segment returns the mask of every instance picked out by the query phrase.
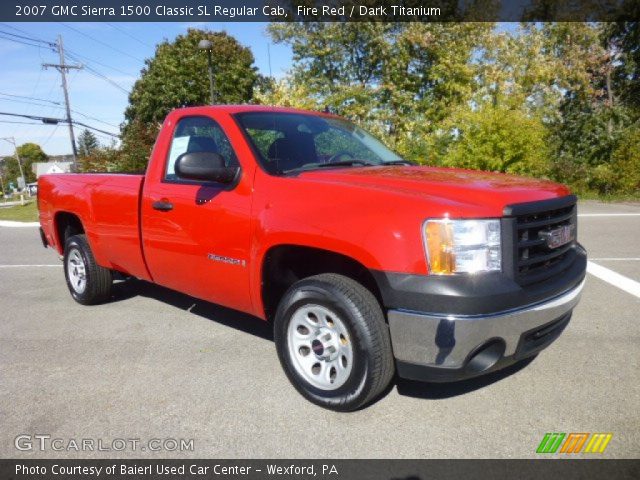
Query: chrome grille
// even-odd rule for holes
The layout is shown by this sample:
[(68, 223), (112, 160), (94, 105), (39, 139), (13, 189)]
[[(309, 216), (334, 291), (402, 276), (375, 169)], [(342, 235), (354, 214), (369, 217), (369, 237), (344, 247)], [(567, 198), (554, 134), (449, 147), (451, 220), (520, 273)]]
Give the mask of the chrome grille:
[[(511, 215), (512, 234), (514, 247), (513, 256), (513, 277), (521, 285), (528, 285), (543, 281), (551, 277), (559, 274), (571, 265), (576, 255), (575, 250), (577, 230), (577, 216), (576, 199), (573, 195), (557, 199), (509, 206), (504, 212)], [(566, 225), (573, 225), (574, 233), (574, 240), (556, 248), (549, 248), (545, 239), (545, 233)]]

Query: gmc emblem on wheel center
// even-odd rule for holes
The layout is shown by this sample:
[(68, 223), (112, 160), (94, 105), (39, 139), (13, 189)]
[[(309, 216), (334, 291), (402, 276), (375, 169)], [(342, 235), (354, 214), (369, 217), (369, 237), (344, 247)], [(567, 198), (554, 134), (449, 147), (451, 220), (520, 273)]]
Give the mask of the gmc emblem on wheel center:
[(550, 249), (557, 248), (570, 242), (575, 239), (575, 224), (568, 224), (552, 230), (538, 233), (540, 237), (545, 240), (546, 246)]

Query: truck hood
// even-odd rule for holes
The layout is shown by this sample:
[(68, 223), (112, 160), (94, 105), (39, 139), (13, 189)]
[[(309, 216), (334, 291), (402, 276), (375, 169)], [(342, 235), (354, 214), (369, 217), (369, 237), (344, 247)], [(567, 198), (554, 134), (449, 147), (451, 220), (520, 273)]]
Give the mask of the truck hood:
[(313, 181), (346, 184), (351, 186), (382, 190), (392, 193), (417, 197), (442, 206), (448, 212), (453, 215), (469, 212), (469, 207), (474, 207), (477, 215), (478, 206), (487, 215), (501, 215), (504, 207), (511, 204), (542, 200), (564, 196), (570, 193), (565, 186), (548, 181), (498, 173), (449, 168), (414, 166), (380, 166), (378, 167), (363, 167), (339, 168), (328, 170), (316, 170), (299, 174), (302, 179)]

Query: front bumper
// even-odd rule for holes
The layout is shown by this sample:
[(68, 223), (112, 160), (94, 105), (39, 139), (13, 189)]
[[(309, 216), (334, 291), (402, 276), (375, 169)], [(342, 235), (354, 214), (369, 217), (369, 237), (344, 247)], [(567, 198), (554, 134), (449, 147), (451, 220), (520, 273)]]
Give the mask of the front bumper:
[(578, 303), (584, 283), (583, 279), (578, 285), (551, 299), (526, 306), (489, 314), (466, 315), (433, 314), (397, 309), (389, 310), (388, 317), (394, 354), (396, 358), (398, 372), (401, 377), (418, 380), (440, 382), (461, 380), (493, 371), (530, 356), (545, 348), (558, 337), (570, 320), (572, 310)]

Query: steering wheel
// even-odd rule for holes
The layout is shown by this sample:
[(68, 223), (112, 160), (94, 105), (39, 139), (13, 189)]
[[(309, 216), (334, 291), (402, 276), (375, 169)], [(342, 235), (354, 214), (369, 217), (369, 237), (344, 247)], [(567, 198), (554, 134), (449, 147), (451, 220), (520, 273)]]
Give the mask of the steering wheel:
[(352, 159), (356, 158), (351, 153), (345, 150), (342, 150), (333, 155), (328, 159), (327, 163), (333, 163), (339, 161), (340, 158), (344, 156), (348, 156)]

